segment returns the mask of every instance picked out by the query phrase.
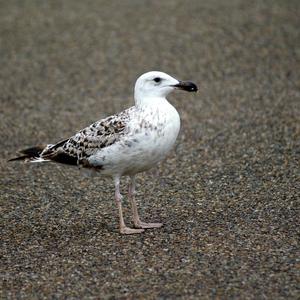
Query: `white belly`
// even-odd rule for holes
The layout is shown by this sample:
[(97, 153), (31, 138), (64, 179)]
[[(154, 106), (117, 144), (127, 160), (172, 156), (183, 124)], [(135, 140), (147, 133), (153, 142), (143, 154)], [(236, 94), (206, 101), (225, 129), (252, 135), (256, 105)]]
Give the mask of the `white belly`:
[(130, 175), (147, 170), (156, 165), (159, 161), (163, 160), (174, 145), (180, 129), (180, 118), (175, 108), (169, 104), (158, 108), (157, 107), (153, 110), (148, 109), (144, 112), (135, 120), (130, 123), (129, 132), (117, 143), (112, 145), (105, 149), (99, 151), (90, 161), (95, 161), (103, 166), (101, 173), (109, 175)]

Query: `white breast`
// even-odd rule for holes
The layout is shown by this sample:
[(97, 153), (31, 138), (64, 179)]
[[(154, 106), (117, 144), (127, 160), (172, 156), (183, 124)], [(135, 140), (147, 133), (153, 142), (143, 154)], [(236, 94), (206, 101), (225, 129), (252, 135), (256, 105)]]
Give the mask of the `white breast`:
[(173, 146), (180, 130), (180, 120), (179, 115), (175, 108), (166, 101), (159, 106), (155, 105), (136, 110), (128, 125), (128, 133), (117, 143), (107, 148), (100, 151), (90, 159), (90, 162), (94, 161), (103, 165), (102, 173), (109, 175), (129, 175), (144, 171), (154, 166), (160, 161), (164, 159)]

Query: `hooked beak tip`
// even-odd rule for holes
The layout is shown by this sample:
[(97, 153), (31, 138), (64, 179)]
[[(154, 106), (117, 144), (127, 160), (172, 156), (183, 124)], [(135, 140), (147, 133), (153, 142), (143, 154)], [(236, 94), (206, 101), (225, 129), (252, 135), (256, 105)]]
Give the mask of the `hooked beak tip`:
[(190, 92), (197, 92), (198, 90), (198, 89), (197, 85), (192, 82), (184, 81), (180, 81), (179, 83), (174, 85), (175, 88)]

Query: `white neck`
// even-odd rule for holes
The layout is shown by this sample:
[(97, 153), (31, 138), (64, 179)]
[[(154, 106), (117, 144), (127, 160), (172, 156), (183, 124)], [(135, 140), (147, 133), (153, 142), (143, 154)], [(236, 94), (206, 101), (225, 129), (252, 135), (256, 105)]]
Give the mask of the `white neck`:
[(152, 106), (156, 106), (159, 107), (160, 105), (169, 104), (168, 100), (164, 97), (151, 96), (149, 97), (142, 97), (140, 98), (135, 96), (135, 106), (138, 107)]

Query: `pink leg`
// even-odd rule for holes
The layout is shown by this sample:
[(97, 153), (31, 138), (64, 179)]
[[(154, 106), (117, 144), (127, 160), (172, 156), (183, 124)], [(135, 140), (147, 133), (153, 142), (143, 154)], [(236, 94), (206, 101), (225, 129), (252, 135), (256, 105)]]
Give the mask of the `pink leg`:
[(158, 228), (164, 225), (161, 223), (146, 223), (141, 221), (139, 217), (139, 216), (135, 199), (135, 177), (133, 176), (129, 178), (131, 179), (131, 181), (129, 185), (129, 192), (128, 194), (131, 202), (133, 217), (134, 224), (136, 228), (145, 228), (143, 229), (150, 228)]
[(130, 228), (126, 226), (123, 218), (122, 207), (121, 200), (122, 202), (122, 196), (120, 193), (120, 179), (121, 178), (118, 177), (114, 178), (115, 186), (115, 198), (117, 205), (119, 213), (119, 223), (120, 233), (123, 234), (131, 234), (140, 233), (144, 231), (144, 229), (136, 229)]

